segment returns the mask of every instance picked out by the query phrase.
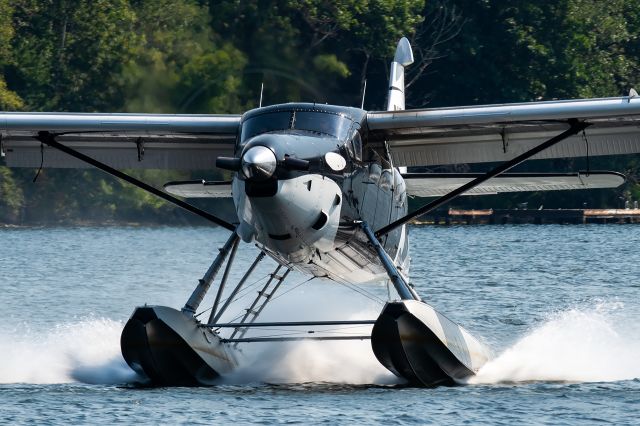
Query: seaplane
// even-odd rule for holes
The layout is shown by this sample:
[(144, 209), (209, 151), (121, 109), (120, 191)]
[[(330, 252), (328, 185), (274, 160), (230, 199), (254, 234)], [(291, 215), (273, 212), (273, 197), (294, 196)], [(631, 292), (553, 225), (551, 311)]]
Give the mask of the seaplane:
[[(590, 170), (567, 173), (509, 173), (510, 169), (528, 160), (640, 153), (640, 98), (635, 90), (621, 97), (405, 110), (405, 68), (414, 61), (409, 40), (401, 38), (391, 63), (387, 107), (385, 111), (367, 111), (363, 108), (298, 102), (258, 107), (239, 115), (192, 115), (0, 112), (0, 151), (8, 167), (95, 167), (191, 212), (230, 232), (228, 238), (182, 308), (139, 305), (126, 323), (121, 334), (121, 352), (128, 365), (153, 386), (211, 386), (238, 367), (238, 351), (262, 341), (287, 341), (288, 337), (274, 338), (245, 337), (249, 329), (272, 326), (368, 326), (371, 332), (361, 336), (310, 336), (311, 340), (370, 339), (372, 352), (382, 365), (411, 385), (431, 386), (461, 383), (472, 376), (489, 360), (490, 352), (478, 338), (422, 300), (409, 279), (410, 259), (407, 222), (433, 210), (460, 196), (523, 191), (569, 190), (618, 187), (626, 179), (620, 173)], [(360, 285), (387, 285), (393, 289), (377, 319), (361, 320), (261, 322), (257, 319), (293, 270), (311, 277)], [(224, 171), (230, 180), (168, 182), (161, 190), (130, 175), (130, 169), (169, 169), (210, 170)], [(221, 318), (265, 256), (278, 265), (238, 322), (221, 322)], [(185, 201), (194, 198), (222, 198), (232, 198), (238, 220), (230, 221)], [(234, 286), (228, 285), (229, 272), (240, 243), (256, 245), (259, 253), (251, 265), (242, 265), (242, 276)], [(463, 164), (488, 162), (488, 171), (481, 173), (411, 173), (407, 167)], [(202, 301), (223, 270), (207, 322), (198, 312)], [(428, 197), (424, 205), (410, 212), (407, 197)]]

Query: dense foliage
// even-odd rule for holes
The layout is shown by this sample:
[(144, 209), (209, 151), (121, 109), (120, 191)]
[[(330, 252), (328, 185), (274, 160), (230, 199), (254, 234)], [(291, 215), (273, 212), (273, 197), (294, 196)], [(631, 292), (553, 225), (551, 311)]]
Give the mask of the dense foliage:
[[(263, 0), (255, 2), (227, 0), (0, 0), (0, 110), (117, 112), (237, 113), (256, 106), (264, 82), (264, 102), (313, 101), (359, 106), (365, 79), (368, 86), (365, 109), (381, 109), (385, 102), (388, 67), (397, 40), (404, 34), (413, 41), (417, 62), (409, 72), (409, 107), (435, 106), (620, 95), (640, 80), (640, 8), (635, 0), (611, 0), (603, 3), (584, 0), (419, 0)], [(36, 183), (31, 182), (36, 171), (0, 168), (0, 222), (43, 222), (164, 220), (177, 217), (174, 209), (148, 195), (94, 170), (43, 170)], [(621, 197), (640, 198), (640, 189), (632, 183), (624, 191), (574, 195), (539, 194), (484, 200), (479, 203), (510, 205), (525, 200), (573, 208), (576, 203), (617, 206)], [(189, 177), (177, 172), (151, 171), (137, 173), (152, 184)], [(640, 166), (638, 159), (607, 159), (603, 164), (636, 175)], [(573, 160), (550, 165), (577, 168), (582, 164)]]

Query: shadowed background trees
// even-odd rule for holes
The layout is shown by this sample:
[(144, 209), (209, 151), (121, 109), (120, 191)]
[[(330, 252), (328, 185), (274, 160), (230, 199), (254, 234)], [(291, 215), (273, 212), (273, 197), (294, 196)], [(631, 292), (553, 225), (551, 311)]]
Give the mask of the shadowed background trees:
[[(412, 41), (417, 62), (408, 70), (408, 108), (621, 95), (640, 80), (640, 8), (635, 1), (539, 0), (346, 0), (334, 2), (319, 0), (263, 0), (255, 2), (204, 0), (0, 0), (0, 110), (104, 112), (239, 113), (257, 106), (262, 82), (266, 104), (294, 101), (310, 101), (360, 106), (365, 79), (368, 86), (364, 109), (382, 109), (385, 103), (389, 63), (398, 39), (405, 34)], [(187, 220), (173, 208), (136, 189), (93, 170), (43, 170), (36, 183), (31, 182), (36, 171), (0, 168), (0, 223), (50, 223), (86, 221), (166, 221)], [(506, 207), (525, 200), (551, 207), (616, 206), (625, 198), (640, 198), (635, 180), (640, 164), (637, 158), (592, 160), (591, 167), (604, 166), (632, 174), (632, 182), (622, 190), (564, 194), (533, 194), (479, 198), (457, 202)], [(158, 186), (169, 180), (190, 178), (188, 174), (169, 171), (136, 171), (136, 175)], [(538, 171), (585, 168), (581, 159), (529, 165)], [(212, 170), (194, 177), (217, 177)]]

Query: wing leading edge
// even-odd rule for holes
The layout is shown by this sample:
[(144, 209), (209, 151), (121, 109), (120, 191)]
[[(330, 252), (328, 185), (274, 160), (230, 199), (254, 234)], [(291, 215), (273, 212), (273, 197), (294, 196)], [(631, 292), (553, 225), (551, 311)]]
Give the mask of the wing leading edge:
[(571, 137), (536, 155), (533, 159), (539, 159), (639, 153), (640, 149), (640, 97), (632, 95), (625, 97), (479, 106), (379, 112), (369, 112), (366, 119), (372, 139), (387, 140), (395, 166), (417, 166), (508, 161), (567, 129), (567, 121), (571, 119), (583, 120), (591, 124), (583, 133)]
[[(575, 118), (589, 122), (591, 126), (582, 134), (571, 137), (540, 153), (533, 159), (639, 153), (640, 149), (640, 96), (612, 98), (528, 103), (367, 113), (367, 124), (372, 138), (387, 140), (395, 166), (413, 166), (507, 161), (567, 129), (567, 119)], [(42, 146), (34, 137), (40, 130), (58, 134), (57, 141), (117, 168), (208, 169), (214, 167), (216, 157), (232, 155), (240, 121), (240, 115), (91, 114), (68, 113), (0, 113), (0, 153), (9, 167), (85, 167), (82, 163), (56, 150)]]
[(57, 150), (42, 145), (34, 137), (41, 131), (47, 131), (57, 135), (58, 141), (89, 156), (116, 168), (155, 169), (213, 169), (217, 156), (232, 156), (241, 115), (179, 115), (157, 114), (102, 114), (80, 113), (25, 113), (5, 112), (0, 114), (0, 153), (9, 167), (55, 167), (68, 168), (87, 167), (87, 165)]

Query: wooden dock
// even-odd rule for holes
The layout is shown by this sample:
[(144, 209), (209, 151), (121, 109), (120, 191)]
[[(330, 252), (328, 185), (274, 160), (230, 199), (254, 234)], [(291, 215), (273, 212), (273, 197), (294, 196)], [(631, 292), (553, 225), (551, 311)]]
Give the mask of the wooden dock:
[(640, 223), (640, 209), (486, 209), (476, 210), (450, 209), (446, 211), (437, 211), (419, 218), (413, 223), (420, 224), (453, 225), (464, 224), (522, 224), (526, 223), (539, 224), (575, 224), (598, 223)]

